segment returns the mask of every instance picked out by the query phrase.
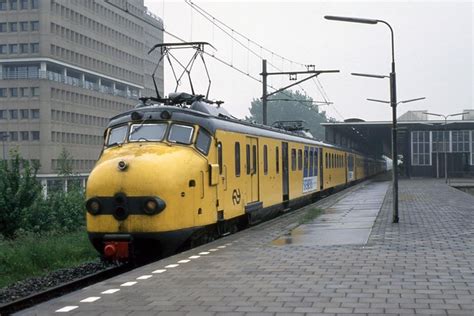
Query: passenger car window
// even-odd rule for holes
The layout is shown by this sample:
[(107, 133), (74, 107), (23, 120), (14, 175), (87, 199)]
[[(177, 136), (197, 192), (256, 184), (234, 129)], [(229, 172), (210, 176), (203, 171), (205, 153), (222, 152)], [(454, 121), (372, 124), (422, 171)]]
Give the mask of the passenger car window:
[(236, 176), (240, 176), (241, 169), (240, 158), (240, 144), (239, 142), (235, 142), (235, 174)]
[(174, 124), (171, 127), (168, 139), (170, 142), (174, 142), (184, 144), (190, 144), (192, 140), (192, 137), (194, 128), (190, 126)]
[(201, 152), (206, 155), (208, 154), (209, 149), (211, 141), (211, 137), (204, 129), (200, 128), (197, 136), (196, 143), (196, 148)]
[(110, 129), (107, 145), (107, 146), (111, 146), (117, 144), (121, 144), (124, 142), (128, 127), (127, 125), (126, 125)]
[(159, 141), (163, 140), (167, 128), (167, 124), (133, 124), (130, 129), (129, 140), (132, 141), (142, 141), (140, 140), (149, 141)]

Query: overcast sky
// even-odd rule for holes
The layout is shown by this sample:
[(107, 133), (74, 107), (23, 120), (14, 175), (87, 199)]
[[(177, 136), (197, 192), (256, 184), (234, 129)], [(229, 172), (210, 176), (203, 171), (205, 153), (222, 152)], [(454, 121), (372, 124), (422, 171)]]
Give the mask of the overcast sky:
[[(338, 120), (356, 117), (368, 120), (391, 120), (391, 109), (388, 105), (366, 101), (366, 98), (389, 100), (389, 79), (375, 79), (350, 76), (351, 72), (389, 75), (390, 70), (391, 52), (389, 29), (383, 24), (369, 25), (329, 21), (324, 19), (325, 14), (380, 19), (388, 22), (394, 27), (398, 101), (426, 96), (426, 100), (398, 105), (399, 115), (409, 110), (428, 110), (435, 113), (450, 114), (473, 108), (474, 70), (473, 16), (474, 8), (472, 1), (327, 1), (286, 1), (224, 1), (214, 2), (195, 0), (193, 2), (229, 26), (266, 48), (290, 60), (305, 64), (314, 64), (318, 70), (339, 69), (341, 73), (331, 74), (321, 74), (319, 78), (329, 99), (335, 105), (321, 107)], [(154, 13), (163, 18), (166, 30), (188, 41), (209, 41), (216, 47), (215, 55), (256, 78), (260, 78), (261, 61), (206, 20), (183, 1), (145, 0), (145, 5)], [(247, 114), (252, 98), (261, 98), (262, 88), (260, 83), (211, 58), (206, 57), (212, 81), (210, 98), (225, 101), (224, 106), (234, 115), (242, 118)], [(251, 44), (252, 49), (266, 57), (270, 63), (286, 71), (301, 69)], [(201, 93), (205, 94), (207, 80), (202, 68), (197, 64), (193, 77)], [(313, 80), (301, 85), (305, 92), (315, 100), (324, 100)], [(167, 63), (165, 69), (165, 92), (173, 91), (175, 85)], [(288, 77), (273, 77), (269, 83), (278, 88), (290, 83)], [(169, 36), (165, 35), (165, 42), (176, 42)], [(187, 85), (177, 90), (188, 90)], [(269, 71), (278, 71), (270, 66)]]

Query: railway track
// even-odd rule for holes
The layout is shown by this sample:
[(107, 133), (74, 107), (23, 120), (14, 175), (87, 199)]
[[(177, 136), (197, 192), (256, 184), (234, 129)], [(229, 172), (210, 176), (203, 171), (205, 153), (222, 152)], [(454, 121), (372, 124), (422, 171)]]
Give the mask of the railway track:
[(33, 306), (45, 301), (61, 296), (79, 289), (104, 280), (136, 268), (136, 266), (129, 264), (123, 264), (125, 265), (116, 266), (102, 270), (54, 287), (32, 294), (28, 296), (5, 304), (0, 306), (0, 315), (2, 316), (9, 315), (16, 312)]

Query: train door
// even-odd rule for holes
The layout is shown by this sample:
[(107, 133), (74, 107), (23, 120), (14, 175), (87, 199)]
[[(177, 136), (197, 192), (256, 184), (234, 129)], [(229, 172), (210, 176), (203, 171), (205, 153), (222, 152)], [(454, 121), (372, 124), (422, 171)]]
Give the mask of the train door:
[(323, 191), (324, 187), (323, 186), (324, 182), (323, 175), (324, 171), (323, 160), (323, 148), (320, 148), (319, 153), (320, 151), (319, 168), (320, 174), (319, 172), (320, 178), (320, 182), (319, 180), (320, 186), (320, 191)]
[(354, 171), (354, 156), (353, 154), (349, 154), (347, 161), (347, 177), (349, 182), (355, 180)]
[(288, 143), (286, 142), (282, 142), (282, 171), (283, 171), (282, 175), (283, 187), (282, 185), (283, 190), (282, 195), (283, 193), (283, 200), (284, 202), (289, 200), (289, 176), (288, 147)]
[(221, 142), (217, 142), (217, 159), (219, 178), (217, 186), (217, 198), (216, 202), (217, 214), (218, 220), (224, 220), (225, 200), (225, 193), (227, 190), (227, 169), (224, 164), (223, 155), (223, 146)]
[(247, 186), (247, 191), (249, 194), (247, 195), (248, 201), (245, 202), (249, 203), (259, 201), (259, 178), (258, 165), (259, 167), (258, 158), (258, 139), (253, 137), (247, 137), (246, 146), (246, 172), (248, 177)]

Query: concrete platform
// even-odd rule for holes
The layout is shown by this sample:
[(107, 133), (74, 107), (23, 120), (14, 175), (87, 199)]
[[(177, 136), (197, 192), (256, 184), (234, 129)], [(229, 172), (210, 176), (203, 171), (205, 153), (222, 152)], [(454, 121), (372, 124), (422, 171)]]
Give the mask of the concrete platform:
[[(311, 206), (326, 209), (327, 213), (302, 227), (312, 236), (310, 242), (274, 246), (273, 241), (287, 235), (299, 225), (306, 210), (290, 213), (271, 221), (201, 247), (141, 268), (21, 312), (20, 315), (58, 315), (60, 310), (69, 315), (336, 315), (474, 315), (474, 197), (434, 180), (401, 180), (400, 185), (400, 224), (391, 224), (391, 198), (387, 183), (373, 182), (360, 185), (332, 196)], [(360, 236), (350, 243), (336, 243), (337, 237), (329, 234), (340, 229), (368, 231), (380, 201), (379, 190), (388, 192), (368, 238)], [(319, 232), (325, 231), (332, 244), (324, 245), (313, 242)]]
[[(329, 208), (325, 209), (325, 213), (311, 223), (303, 224), (292, 230), (287, 234), (273, 241), (272, 245), (293, 245), (295, 246), (308, 245), (333, 246), (338, 245), (366, 245), (375, 220), (381, 208), (388, 186), (388, 182), (383, 183), (374, 183), (373, 185), (364, 187), (357, 191), (357, 194), (351, 194), (342, 198)], [(369, 201), (367, 197), (371, 197)]]

